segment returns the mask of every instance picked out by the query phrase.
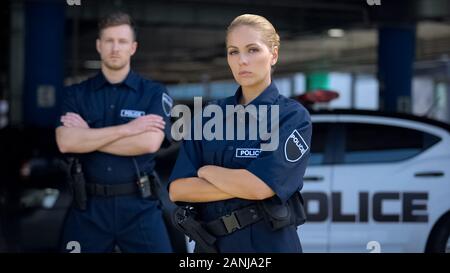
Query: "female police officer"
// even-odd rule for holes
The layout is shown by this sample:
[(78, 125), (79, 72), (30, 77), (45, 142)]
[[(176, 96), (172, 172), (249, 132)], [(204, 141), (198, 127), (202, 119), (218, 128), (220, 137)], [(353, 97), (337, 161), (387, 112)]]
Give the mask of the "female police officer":
[[(279, 145), (273, 150), (261, 150), (260, 145), (264, 142), (260, 136), (255, 140), (184, 140), (169, 182), (169, 193), (172, 201), (191, 203), (198, 211), (198, 217), (209, 232), (216, 236), (215, 246), (219, 252), (301, 252), (301, 247), (296, 231), (296, 224), (291, 224), (277, 229), (270, 225), (270, 221), (263, 221), (268, 217), (262, 215), (255, 204), (270, 200), (283, 205), (302, 187), (302, 180), (307, 164), (312, 128), (309, 115), (306, 109), (297, 102), (280, 95), (275, 85), (271, 80), (271, 67), (278, 61), (279, 37), (271, 23), (262, 16), (246, 14), (235, 18), (228, 28), (227, 35), (227, 45), (228, 63), (235, 79), (240, 85), (234, 96), (218, 101), (217, 105), (223, 109), (230, 105), (234, 106), (238, 105), (275, 108), (279, 107), (279, 114), (278, 118), (279, 130), (270, 133), (277, 133), (279, 137)], [(235, 127), (242, 125), (236, 120)], [(246, 118), (243, 125), (249, 125)], [(246, 129), (246, 139), (250, 131)]]

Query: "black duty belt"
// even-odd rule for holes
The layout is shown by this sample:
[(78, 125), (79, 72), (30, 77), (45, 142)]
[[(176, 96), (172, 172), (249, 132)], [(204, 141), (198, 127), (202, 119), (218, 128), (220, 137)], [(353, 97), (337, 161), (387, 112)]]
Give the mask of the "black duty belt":
[(107, 185), (90, 183), (86, 183), (86, 189), (87, 193), (91, 195), (108, 197), (122, 195), (128, 195), (137, 194), (138, 192), (138, 188), (136, 184), (137, 183), (130, 183), (114, 185)]
[(233, 211), (230, 215), (226, 215), (219, 218), (210, 222), (206, 223), (206, 229), (216, 236), (222, 236), (230, 234), (237, 230), (244, 228), (259, 221), (259, 220), (263, 219), (263, 216), (256, 205), (252, 205)]

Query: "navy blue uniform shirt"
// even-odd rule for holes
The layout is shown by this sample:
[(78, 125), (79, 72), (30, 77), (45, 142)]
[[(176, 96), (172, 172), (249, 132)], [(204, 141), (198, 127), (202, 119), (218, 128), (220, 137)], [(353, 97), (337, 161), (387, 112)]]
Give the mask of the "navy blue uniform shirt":
[[(309, 157), (312, 127), (308, 111), (298, 102), (280, 95), (274, 83), (272, 83), (256, 98), (250, 103), (256, 106), (267, 105), (269, 109), (273, 105), (279, 105), (279, 144), (277, 149), (273, 151), (263, 151), (255, 153), (251, 149), (259, 149), (262, 142), (259, 136), (257, 140), (249, 140), (249, 126), (246, 126), (246, 140), (197, 140), (183, 140), (176, 164), (169, 179), (169, 183), (180, 178), (197, 177), (197, 170), (201, 167), (207, 165), (214, 165), (234, 169), (245, 169), (257, 176), (273, 190), (281, 202), (285, 202), (294, 192), (301, 189), (303, 185), (303, 178)], [(218, 239), (219, 250), (226, 252), (295, 252), (299, 251), (298, 237), (293, 226), (289, 227), (290, 231), (284, 230), (272, 232), (261, 222)], [(192, 204), (198, 209), (201, 220), (210, 221), (231, 213), (234, 210), (246, 206), (254, 201), (237, 198), (227, 200)], [(225, 113), (225, 105), (238, 105), (243, 91), (239, 87), (235, 95), (218, 101), (217, 105), (221, 107)], [(226, 117), (224, 113), (224, 127)], [(268, 114), (270, 122), (270, 110)], [(292, 247), (288, 245), (292, 242)]]
[[(66, 88), (62, 109), (62, 114), (69, 112), (77, 113), (86, 121), (90, 128), (100, 128), (124, 124), (141, 115), (155, 114), (163, 117), (165, 124), (165, 138), (163, 145), (170, 144), (170, 113), (172, 101), (163, 85), (143, 78), (131, 70), (125, 80), (118, 84), (110, 84), (101, 71), (94, 77), (83, 82)], [(97, 151), (79, 155), (87, 182), (102, 184), (117, 184), (136, 182), (137, 172), (131, 156), (120, 156)], [(135, 157), (141, 172), (152, 173), (155, 164), (153, 153)]]

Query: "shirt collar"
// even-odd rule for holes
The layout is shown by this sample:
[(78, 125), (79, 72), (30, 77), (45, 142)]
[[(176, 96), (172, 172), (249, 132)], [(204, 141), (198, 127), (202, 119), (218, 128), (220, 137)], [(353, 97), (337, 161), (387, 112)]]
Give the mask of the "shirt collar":
[[(129, 87), (134, 91), (138, 91), (139, 85), (139, 77), (136, 73), (131, 70), (130, 71), (124, 81), (119, 84), (124, 84)], [(97, 90), (101, 88), (106, 84), (110, 84), (106, 79), (103, 73), (101, 71), (94, 77), (93, 82), (93, 86), (94, 90)]]
[[(272, 81), (270, 85), (259, 95), (248, 104), (259, 105), (271, 105), (275, 103), (279, 95), (279, 92), (274, 82)], [(235, 105), (239, 104), (239, 100), (242, 95), (242, 87), (240, 86), (237, 90), (234, 96), (234, 103)]]
[(132, 90), (137, 91), (139, 90), (140, 78), (134, 71), (130, 70), (130, 71), (125, 80), (124, 79), (124, 84), (131, 88)]

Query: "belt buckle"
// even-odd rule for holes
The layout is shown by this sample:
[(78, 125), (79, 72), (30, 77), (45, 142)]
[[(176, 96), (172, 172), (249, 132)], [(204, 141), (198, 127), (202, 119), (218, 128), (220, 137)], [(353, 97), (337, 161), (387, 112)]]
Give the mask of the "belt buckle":
[(229, 234), (235, 231), (236, 230), (241, 228), (241, 225), (240, 225), (235, 213), (236, 212), (233, 212), (229, 215), (228, 215), (221, 217), (223, 223), (226, 229)]

